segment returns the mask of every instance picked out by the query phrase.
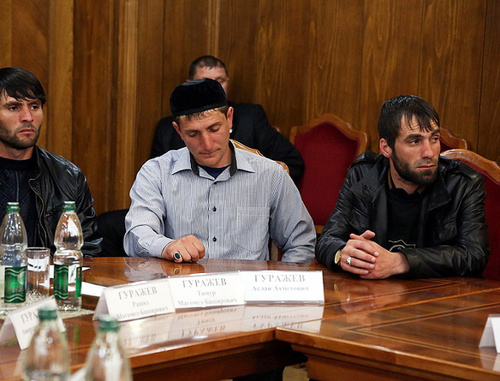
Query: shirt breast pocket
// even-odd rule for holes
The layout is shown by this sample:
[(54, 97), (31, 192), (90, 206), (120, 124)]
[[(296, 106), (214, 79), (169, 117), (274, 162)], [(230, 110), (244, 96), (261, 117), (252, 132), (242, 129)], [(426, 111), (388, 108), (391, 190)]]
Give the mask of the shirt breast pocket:
[(252, 252), (257, 252), (262, 251), (264, 247), (268, 242), (269, 219), (270, 207), (237, 207), (236, 228), (233, 232), (233, 239), (236, 245)]

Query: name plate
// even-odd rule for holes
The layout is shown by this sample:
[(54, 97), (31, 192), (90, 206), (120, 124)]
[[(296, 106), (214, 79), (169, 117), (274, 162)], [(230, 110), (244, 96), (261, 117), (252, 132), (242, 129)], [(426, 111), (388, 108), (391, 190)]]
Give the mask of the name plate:
[(184, 277), (173, 277), (169, 278), (172, 294), (172, 298), (176, 309), (193, 308), (244, 304), (244, 298), (243, 287), (238, 273), (234, 272), (232, 273), (224, 273), (210, 274), (192, 275)]
[(99, 315), (108, 314), (114, 316), (120, 321), (130, 320), (174, 312), (174, 307), (172, 301), (168, 279), (163, 279), (144, 282), (138, 282), (130, 284), (110, 287), (104, 289), (98, 302), (93, 319), (96, 319)]
[(323, 275), (321, 271), (250, 271), (248, 272), (240, 272), (244, 289), (246, 302), (293, 302), (316, 303), (324, 303)]
[[(58, 309), (57, 304), (54, 298), (50, 297), (39, 301), (35, 303), (24, 306), (10, 312), (7, 316), (0, 332), (0, 343), (7, 343), (16, 337), (20, 348), (22, 350), (26, 349), (29, 345), (34, 332), (39, 322), (38, 315), (39, 309), (43, 306), (50, 306)], [(58, 314), (58, 324), (61, 331), (65, 330), (64, 324), (60, 316)]]
[(490, 314), (486, 322), (485, 327), (478, 347), (490, 347), (495, 346), (498, 354), (500, 354), (500, 314)]

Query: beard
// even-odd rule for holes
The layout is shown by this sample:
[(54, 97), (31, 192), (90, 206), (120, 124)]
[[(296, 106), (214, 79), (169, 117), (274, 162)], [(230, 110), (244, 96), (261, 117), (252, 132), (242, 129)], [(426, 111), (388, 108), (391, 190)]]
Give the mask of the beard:
[(24, 126), (17, 129), (19, 131), (25, 128), (33, 128), (35, 132), (34, 136), (31, 138), (21, 138), (17, 135), (17, 131), (10, 135), (7, 130), (0, 125), (0, 141), (6, 146), (13, 148), (17, 150), (23, 150), (32, 147), (37, 143), (40, 133), (40, 127), (36, 128), (32, 125)]
[[(422, 171), (418, 171), (412, 170), (409, 163), (399, 158), (393, 149), (393, 155), (392, 160), (396, 171), (401, 178), (406, 181), (419, 185), (426, 186), (434, 183), (437, 177), (438, 169), (437, 161), (433, 164), (437, 165), (432, 169)], [(422, 160), (422, 162), (416, 164), (430, 164), (434, 161), (430, 160)]]

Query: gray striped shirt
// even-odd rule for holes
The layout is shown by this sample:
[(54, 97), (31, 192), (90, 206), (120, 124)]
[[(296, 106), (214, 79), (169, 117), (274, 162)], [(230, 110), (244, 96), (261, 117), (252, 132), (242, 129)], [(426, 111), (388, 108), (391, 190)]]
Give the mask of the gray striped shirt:
[(170, 151), (145, 163), (138, 173), (130, 192), (131, 205), (126, 218), (125, 250), (129, 256), (146, 256), (161, 257), (162, 250), (171, 241), (193, 233), (206, 248), (205, 258), (269, 260), (269, 237), (283, 249), (283, 261), (310, 262), (314, 259), (315, 231), (313, 222), (303, 203), (297, 188), (287, 173), (276, 162), (249, 152), (236, 148), (232, 166), (227, 168), (215, 179), (200, 167), (192, 166), (191, 157), (187, 148)]

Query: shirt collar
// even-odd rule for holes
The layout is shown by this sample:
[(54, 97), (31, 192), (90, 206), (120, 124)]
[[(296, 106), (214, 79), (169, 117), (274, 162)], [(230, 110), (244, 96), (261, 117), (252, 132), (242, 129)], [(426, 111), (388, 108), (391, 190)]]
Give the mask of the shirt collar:
[[(200, 174), (198, 165), (195, 160), (193, 156), (186, 147), (185, 147), (178, 151), (181, 151), (178, 160), (175, 161), (172, 172), (174, 174), (181, 171), (190, 170), (196, 175), (199, 176)], [(231, 153), (230, 176), (232, 176), (239, 170), (250, 172), (256, 172), (241, 151), (236, 149), (231, 141), (229, 141), (229, 145)]]

